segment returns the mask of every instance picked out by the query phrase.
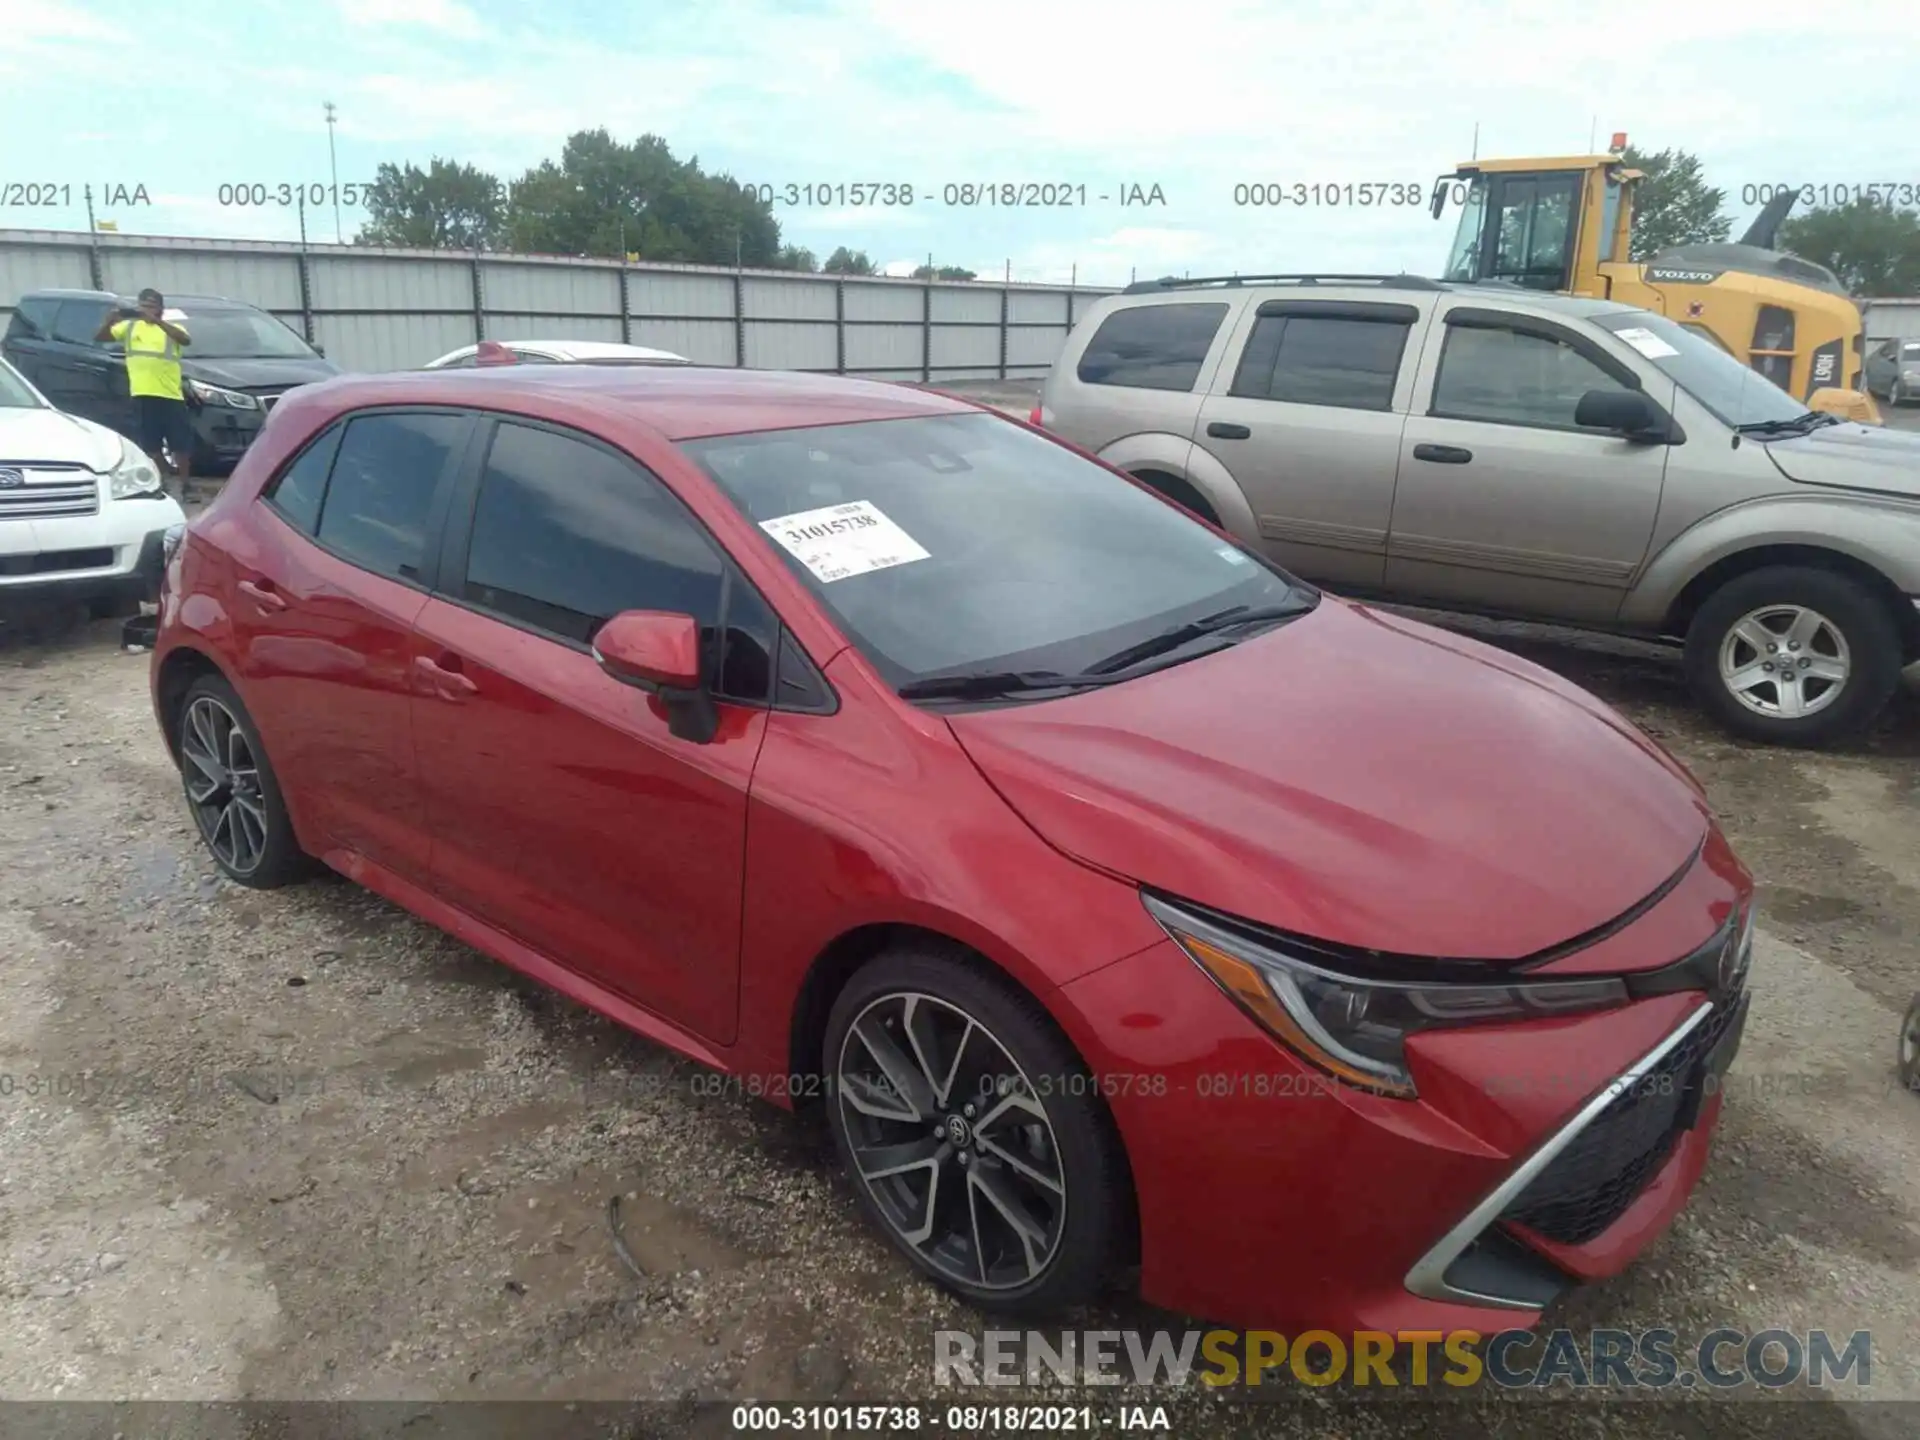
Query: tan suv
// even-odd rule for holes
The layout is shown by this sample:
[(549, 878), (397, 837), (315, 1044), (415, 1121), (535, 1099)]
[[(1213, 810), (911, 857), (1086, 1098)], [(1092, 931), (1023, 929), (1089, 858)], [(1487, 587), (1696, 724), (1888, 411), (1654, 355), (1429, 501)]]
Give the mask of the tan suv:
[(1263, 550), (1295, 573), (1344, 593), (1682, 640), (1694, 691), (1732, 729), (1760, 740), (1812, 745), (1863, 727), (1882, 710), (1920, 649), (1920, 435), (1818, 416), (1692, 327), (1619, 303), (1410, 277), (1273, 277), (1144, 282), (1098, 302), (1074, 330), (1044, 389), (1038, 422)]

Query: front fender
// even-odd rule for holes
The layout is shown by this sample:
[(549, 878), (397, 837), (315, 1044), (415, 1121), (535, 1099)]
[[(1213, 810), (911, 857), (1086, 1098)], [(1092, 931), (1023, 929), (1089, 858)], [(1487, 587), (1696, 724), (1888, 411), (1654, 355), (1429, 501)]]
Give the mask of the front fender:
[(1747, 551), (1777, 546), (1821, 549), (1853, 559), (1883, 575), (1903, 594), (1920, 596), (1920, 506), (1827, 491), (1816, 495), (1776, 495), (1719, 510), (1680, 533), (1653, 559), (1627, 597), (1619, 616), (1622, 625), (1643, 630), (1660, 630), (1680, 594), (1694, 578), (1721, 561)]
[(1221, 528), (1256, 549), (1260, 544), (1259, 524), (1238, 484), (1220, 461), (1188, 438), (1163, 432), (1142, 432), (1114, 441), (1097, 455), (1103, 462), (1133, 474), (1152, 469), (1179, 477), (1193, 485), (1212, 506), (1221, 521)]

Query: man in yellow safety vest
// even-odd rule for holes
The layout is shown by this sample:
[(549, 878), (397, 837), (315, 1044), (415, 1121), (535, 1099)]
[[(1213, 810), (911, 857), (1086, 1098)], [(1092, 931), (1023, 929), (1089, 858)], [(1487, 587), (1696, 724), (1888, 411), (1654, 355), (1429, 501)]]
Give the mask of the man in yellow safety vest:
[(164, 475), (171, 467), (183, 498), (190, 471), (194, 437), (191, 413), (183, 391), (180, 359), (181, 349), (191, 342), (184, 326), (164, 317), (164, 298), (155, 288), (141, 290), (136, 311), (111, 311), (94, 338), (99, 341), (119, 340), (123, 346), (140, 445)]

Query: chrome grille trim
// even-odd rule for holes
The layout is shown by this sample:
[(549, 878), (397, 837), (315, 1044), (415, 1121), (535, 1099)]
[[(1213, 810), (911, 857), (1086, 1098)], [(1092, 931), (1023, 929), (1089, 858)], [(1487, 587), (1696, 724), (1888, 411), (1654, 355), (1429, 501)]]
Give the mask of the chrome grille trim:
[(0, 460), (0, 469), (20, 472), (25, 483), (0, 488), (0, 520), (82, 517), (99, 513), (101, 501), (99, 477), (85, 466), (74, 462)]

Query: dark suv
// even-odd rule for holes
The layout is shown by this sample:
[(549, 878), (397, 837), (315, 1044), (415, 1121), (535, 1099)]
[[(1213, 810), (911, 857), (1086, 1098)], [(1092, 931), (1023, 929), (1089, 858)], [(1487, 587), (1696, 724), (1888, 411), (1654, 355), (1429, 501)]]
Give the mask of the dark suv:
[[(245, 452), (274, 402), (288, 389), (338, 375), (341, 369), (277, 317), (243, 302), (212, 296), (169, 296), (168, 312), (181, 318), (193, 340), (182, 356), (183, 389), (193, 410), (196, 442), (192, 465), (197, 473), (230, 468)], [(93, 338), (115, 308), (133, 309), (132, 300), (102, 291), (46, 289), (27, 293), (18, 302), (0, 350), (57, 408), (103, 424), (138, 439), (121, 345)]]

